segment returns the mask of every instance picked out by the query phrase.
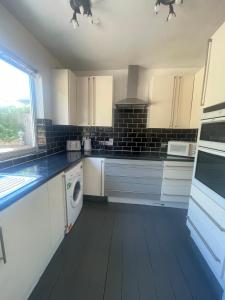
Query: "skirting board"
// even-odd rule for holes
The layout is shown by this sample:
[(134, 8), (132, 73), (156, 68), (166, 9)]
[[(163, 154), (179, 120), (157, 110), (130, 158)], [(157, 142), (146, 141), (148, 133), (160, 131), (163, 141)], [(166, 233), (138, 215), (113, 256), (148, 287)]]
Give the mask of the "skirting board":
[(108, 202), (116, 203), (135, 204), (145, 205), (154, 206), (158, 206), (176, 208), (187, 209), (188, 207), (188, 203), (169, 202), (158, 201), (141, 199), (124, 198), (114, 197), (108, 197)]

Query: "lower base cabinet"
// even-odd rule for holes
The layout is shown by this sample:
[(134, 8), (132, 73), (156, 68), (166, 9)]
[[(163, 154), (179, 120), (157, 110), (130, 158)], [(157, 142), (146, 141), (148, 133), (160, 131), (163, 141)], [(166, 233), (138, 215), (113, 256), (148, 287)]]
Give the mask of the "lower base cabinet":
[(12, 299), (23, 300), (27, 299), (30, 293), (36, 284), (47, 265), (51, 256), (51, 240), (49, 212), (49, 208), (47, 198), (48, 196), (47, 183), (39, 188), (0, 213), (0, 225), (2, 228), (3, 237), (6, 255), (6, 261), (5, 265), (1, 259), (0, 264), (0, 295), (1, 300), (7, 300)]
[(203, 189), (199, 186), (192, 184), (187, 220), (187, 225), (190, 231), (191, 236), (201, 253), (207, 263), (222, 287), (225, 288), (225, 209), (221, 206), (217, 204), (213, 198), (206, 194), (204, 188)]
[[(6, 262), (0, 259), (0, 300), (23, 300), (27, 299), (34, 288), (64, 236), (64, 208), (63, 193), (62, 176), (59, 175), (15, 203), (11, 206), (0, 212), (0, 226), (2, 230), (2, 236), (4, 244), (6, 257)], [(0, 258), (2, 257), (2, 247), (0, 247)]]
[(121, 202), (146, 204), (150, 204), (150, 201), (159, 201), (160, 197), (162, 180), (163, 168), (163, 163), (160, 161), (129, 160), (124, 159), (106, 159), (105, 168), (105, 195), (109, 197), (109, 201), (116, 202), (116, 201)]
[(189, 162), (165, 161), (164, 163), (163, 178), (161, 196), (161, 201), (165, 202), (169, 202), (184, 203), (188, 204), (190, 195), (193, 170), (194, 162)]
[(51, 235), (52, 251), (55, 252), (62, 241), (64, 237), (65, 233), (66, 218), (65, 199), (65, 187), (64, 176), (65, 175), (61, 174), (52, 179), (47, 183), (48, 187), (49, 212), (50, 217)]
[(97, 196), (104, 196), (104, 163), (106, 161), (102, 158), (89, 157), (91, 158), (85, 158), (84, 163), (84, 195)]

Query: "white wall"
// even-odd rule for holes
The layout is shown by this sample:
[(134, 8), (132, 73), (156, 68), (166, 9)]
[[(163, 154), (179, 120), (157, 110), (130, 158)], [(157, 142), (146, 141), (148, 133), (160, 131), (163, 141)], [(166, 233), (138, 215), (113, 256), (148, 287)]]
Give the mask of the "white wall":
[(61, 65), (59, 61), (49, 53), (47, 49), (20, 23), (0, 4), (0, 46), (5, 48), (12, 52), (19, 57), (25, 62), (30, 65), (38, 71), (40, 76), (39, 80), (39, 86), (42, 85), (42, 92), (39, 90), (37, 102), (37, 117), (42, 118), (52, 118), (52, 106), (53, 102), (51, 85), (52, 87), (51, 73), (53, 68), (60, 67)]

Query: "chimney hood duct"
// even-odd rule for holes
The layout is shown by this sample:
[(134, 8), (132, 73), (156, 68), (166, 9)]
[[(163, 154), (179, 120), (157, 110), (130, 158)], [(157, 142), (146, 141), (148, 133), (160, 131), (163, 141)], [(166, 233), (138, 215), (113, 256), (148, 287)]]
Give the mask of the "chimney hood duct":
[(116, 105), (117, 108), (122, 108), (133, 107), (144, 108), (148, 106), (148, 103), (144, 100), (138, 98), (138, 93), (139, 77), (140, 67), (137, 65), (129, 65), (128, 68), (128, 73), (127, 92), (127, 97), (124, 99), (119, 101)]

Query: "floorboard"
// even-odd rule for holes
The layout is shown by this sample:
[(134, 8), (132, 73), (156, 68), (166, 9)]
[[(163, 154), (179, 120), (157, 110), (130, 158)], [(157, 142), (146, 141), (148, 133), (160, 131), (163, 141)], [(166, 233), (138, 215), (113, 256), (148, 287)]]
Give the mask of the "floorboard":
[(216, 294), (211, 283), (206, 275), (194, 252), (186, 225), (186, 210), (136, 205), (97, 203), (87, 203), (69, 235), (65, 238), (31, 295), (29, 300), (115, 300), (220, 300)]

